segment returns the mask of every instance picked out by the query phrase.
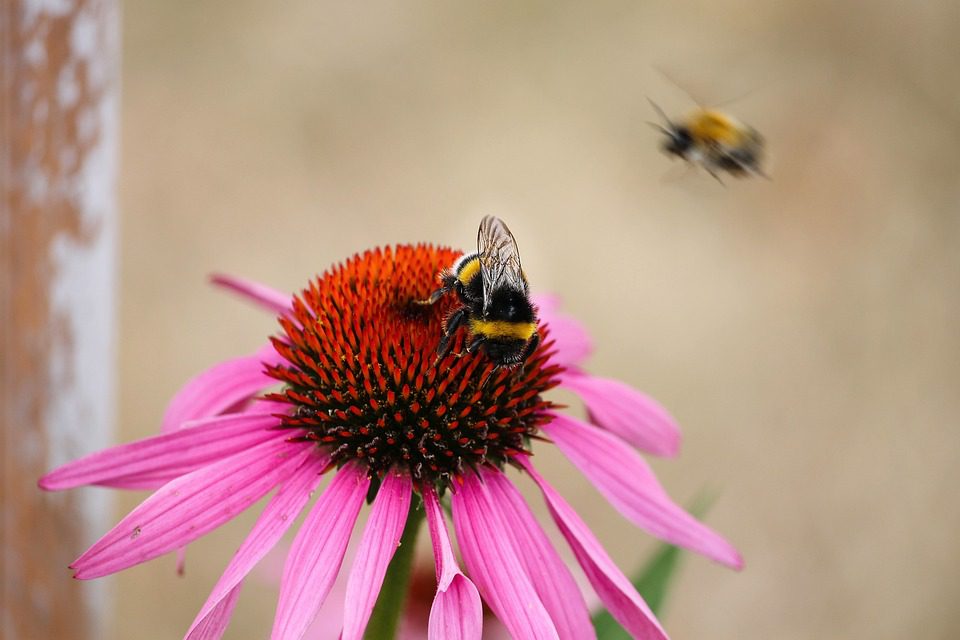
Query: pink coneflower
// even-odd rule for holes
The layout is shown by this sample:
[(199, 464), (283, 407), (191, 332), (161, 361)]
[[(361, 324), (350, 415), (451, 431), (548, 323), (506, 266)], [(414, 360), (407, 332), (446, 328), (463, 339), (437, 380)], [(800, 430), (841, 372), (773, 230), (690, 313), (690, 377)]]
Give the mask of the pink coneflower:
[[(102, 577), (182, 547), (231, 519), (272, 490), (277, 489), (187, 633), (186, 638), (217, 638), (225, 631), (244, 576), (282, 537), (326, 475), (333, 477), (306, 516), (286, 559), (272, 635), (273, 639), (301, 638), (332, 588), (360, 510), (369, 496), (373, 505), (347, 579), (342, 639), (361, 639), (408, 519), (425, 513), (435, 553), (437, 588), (429, 620), (429, 638), (480, 638), (482, 597), (514, 638), (594, 638), (586, 603), (571, 575), (505, 471), (510, 464), (537, 483), (560, 530), (602, 603), (637, 638), (666, 638), (660, 624), (575, 511), (534, 468), (531, 446), (537, 440), (553, 442), (624, 516), (653, 535), (738, 569), (742, 558), (730, 544), (672, 502), (634, 447), (656, 454), (676, 453), (680, 436), (672, 419), (655, 402), (621, 383), (588, 375), (578, 367), (590, 350), (589, 339), (577, 323), (557, 313), (555, 300), (538, 300), (543, 342), (523, 367), (496, 370), (482, 353), (460, 355), (463, 338), (442, 361), (434, 361), (443, 318), (454, 303), (448, 299), (430, 307), (416, 305), (436, 288), (435, 274), (453, 262), (459, 252), (420, 245), (371, 250), (331, 269), (292, 299), (262, 286), (223, 277), (217, 280), (278, 314), (282, 333), (256, 354), (221, 363), (192, 379), (170, 402), (161, 435), (99, 452), (61, 467), (41, 479), (40, 486), (51, 491), (86, 485), (157, 490), (71, 565), (78, 579)], [(559, 384), (582, 396), (592, 422), (563, 415), (543, 394)], [(457, 563), (442, 504), (448, 495), (466, 574)], [(262, 393), (280, 382), (277, 393)]]

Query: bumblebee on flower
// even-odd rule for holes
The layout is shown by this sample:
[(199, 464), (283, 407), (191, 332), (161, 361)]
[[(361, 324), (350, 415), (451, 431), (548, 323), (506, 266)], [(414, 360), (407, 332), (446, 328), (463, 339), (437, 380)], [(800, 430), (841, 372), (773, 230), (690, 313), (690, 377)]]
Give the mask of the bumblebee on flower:
[(445, 321), (443, 334), (438, 347), (438, 356), (442, 357), (448, 352), (452, 339), (460, 325), (466, 323), (472, 337), (466, 348), (469, 354), (480, 347), (497, 366), (510, 366), (522, 363), (536, 350), (540, 340), (535, 309), (529, 297), (529, 285), (521, 267), (518, 247), (513, 235), (503, 221), (493, 216), (484, 216), (478, 231), (477, 252), (460, 256), (451, 268), (442, 272), (442, 287), (433, 293), (425, 303), (432, 304), (451, 291), (455, 292), (462, 306), (451, 313)]
[[(276, 489), (249, 536), (232, 559), (185, 638), (219, 638), (226, 629), (244, 577), (289, 528), (324, 478), (333, 477), (305, 518), (286, 560), (271, 638), (301, 638), (331, 590), (358, 515), (368, 495), (373, 503), (347, 582), (342, 639), (361, 639), (409, 518), (427, 517), (436, 562), (437, 590), (429, 621), (429, 638), (480, 638), (482, 597), (514, 638), (595, 638), (586, 604), (572, 576), (505, 471), (509, 464), (539, 485), (553, 518), (600, 599), (622, 626), (637, 638), (667, 638), (660, 624), (578, 515), (539, 473), (532, 461), (532, 442), (547, 439), (557, 446), (622, 514), (649, 533), (738, 569), (743, 564), (734, 547), (672, 502), (635, 448), (658, 455), (676, 454), (680, 433), (670, 416), (652, 400), (618, 381), (591, 376), (579, 368), (592, 346), (578, 322), (558, 312), (555, 298), (527, 298), (526, 277), (508, 259), (506, 280), (529, 301), (532, 332), (507, 340), (474, 321), (516, 322), (520, 315), (491, 320), (482, 297), (453, 285), (456, 296), (434, 295), (436, 273), (458, 263), (459, 251), (425, 245), (404, 245), (365, 252), (326, 272), (293, 298), (259, 285), (221, 276), (215, 280), (278, 314), (282, 332), (255, 354), (223, 362), (193, 378), (173, 399), (165, 415), (162, 435), (96, 453), (54, 470), (39, 482), (48, 491), (93, 485), (156, 491), (72, 564), (77, 579), (104, 576), (186, 546)], [(585, 401), (592, 424), (563, 414), (544, 394), (557, 385), (571, 389)], [(447, 494), (466, 572), (456, 563), (442, 505)], [(477, 253), (482, 278), (484, 246)], [(283, 390), (262, 395), (279, 381)], [(456, 280), (475, 287), (471, 277)]]

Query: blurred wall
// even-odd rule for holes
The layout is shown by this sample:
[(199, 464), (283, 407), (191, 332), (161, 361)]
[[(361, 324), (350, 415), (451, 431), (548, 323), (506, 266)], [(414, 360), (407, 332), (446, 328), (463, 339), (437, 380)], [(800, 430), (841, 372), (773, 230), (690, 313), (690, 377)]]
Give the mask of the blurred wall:
[[(535, 289), (558, 292), (598, 338), (591, 371), (621, 378), (661, 399), (685, 427), (685, 446), (679, 459), (654, 463), (666, 488), (682, 503), (706, 487), (722, 494), (707, 519), (744, 551), (748, 569), (737, 575), (699, 558), (688, 558), (663, 620), (674, 638), (951, 638), (960, 635), (957, 601), (960, 372), (958, 178), (960, 9), (956, 3), (762, 2), (751, 0), (685, 4), (614, 2), (385, 3), (377, 6), (320, 2), (180, 2), (127, 2), (124, 19), (120, 412), (122, 442), (155, 432), (166, 401), (186, 378), (217, 360), (254, 349), (274, 327), (273, 320), (205, 284), (213, 270), (240, 274), (289, 291), (353, 252), (387, 242), (428, 241), (470, 248), (480, 214), (493, 211), (510, 222)], [(725, 188), (698, 174), (669, 178), (671, 162), (658, 151), (648, 96), (675, 114), (693, 105), (657, 68), (708, 103), (749, 94), (726, 108), (765, 133), (771, 150), (770, 181), (730, 182)], [(174, 576), (172, 559), (159, 560), (110, 579), (118, 599), (112, 637), (167, 638), (182, 635), (252, 520), (247, 518), (192, 547), (185, 578)], [(552, 477), (628, 571), (653, 548), (649, 538), (615, 514), (561, 457), (541, 447)], [(267, 585), (250, 582), (228, 637), (262, 638), (270, 626), (277, 594)], [(124, 495), (117, 516), (139, 499)]]

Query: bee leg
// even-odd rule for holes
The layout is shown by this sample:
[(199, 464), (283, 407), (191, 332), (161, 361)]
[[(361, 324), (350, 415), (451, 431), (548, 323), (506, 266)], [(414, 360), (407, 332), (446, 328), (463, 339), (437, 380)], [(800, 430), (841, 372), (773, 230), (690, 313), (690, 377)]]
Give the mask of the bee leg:
[(415, 301), (417, 305), (430, 305), (434, 304), (450, 291), (456, 290), (459, 296), (462, 289), (462, 284), (456, 276), (452, 274), (442, 276), (442, 285), (439, 289), (435, 290), (427, 299)]
[(447, 334), (443, 334), (438, 344), (436, 358), (434, 364), (438, 363), (443, 358), (447, 355), (452, 345), (451, 340), (451, 336)]
[(710, 166), (704, 165), (705, 170), (724, 187), (726, 186), (720, 177)]
[(466, 308), (461, 308), (451, 313), (446, 320), (443, 334), (438, 345), (437, 352), (437, 361), (446, 356), (452, 344), (451, 340), (454, 335), (466, 316)]
[(423, 300), (416, 300), (415, 303), (421, 305), (432, 305), (434, 304), (451, 290), (445, 286), (434, 291), (427, 299)]
[(494, 378), (497, 373), (502, 366), (498, 364), (494, 364), (487, 375), (483, 377), (479, 386), (479, 389), (485, 389), (489, 381)]
[(468, 344), (465, 350), (467, 354), (473, 353), (482, 345), (485, 340), (484, 336), (477, 336)]
[(447, 318), (444, 325), (444, 333), (447, 335), (452, 335), (460, 327), (467, 315), (467, 307), (461, 307), (450, 314)]
[(540, 337), (539, 333), (534, 333), (529, 340), (524, 346), (518, 357), (516, 364), (518, 371), (521, 376), (525, 375), (526, 368), (525, 370), (527, 360), (536, 350), (540, 342)]
[(525, 364), (527, 360), (536, 350), (540, 342), (540, 333), (535, 332), (525, 346), (521, 354), (520, 361), (521, 375), (525, 370)]

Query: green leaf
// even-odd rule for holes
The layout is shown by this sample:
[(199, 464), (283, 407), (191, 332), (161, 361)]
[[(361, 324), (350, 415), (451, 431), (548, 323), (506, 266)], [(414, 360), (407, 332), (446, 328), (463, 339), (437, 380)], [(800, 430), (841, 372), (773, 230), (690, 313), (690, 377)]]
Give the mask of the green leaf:
[[(663, 542), (653, 555), (631, 581), (653, 612), (659, 616), (670, 586), (676, 573), (683, 550), (675, 546)], [(594, 614), (592, 621), (597, 633), (598, 640), (631, 640), (631, 635), (621, 627), (608, 611), (602, 610)], [(690, 513), (699, 519), (705, 514), (714, 500), (714, 496), (702, 493), (694, 502), (690, 509)]]

